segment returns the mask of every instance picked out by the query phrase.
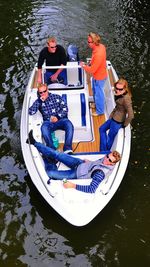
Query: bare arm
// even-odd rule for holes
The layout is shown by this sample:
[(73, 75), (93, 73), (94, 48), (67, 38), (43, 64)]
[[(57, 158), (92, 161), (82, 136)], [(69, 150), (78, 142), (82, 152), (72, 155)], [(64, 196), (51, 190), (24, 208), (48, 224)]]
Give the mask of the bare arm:
[(38, 76), (37, 81), (38, 83), (42, 83), (42, 69), (38, 69)]

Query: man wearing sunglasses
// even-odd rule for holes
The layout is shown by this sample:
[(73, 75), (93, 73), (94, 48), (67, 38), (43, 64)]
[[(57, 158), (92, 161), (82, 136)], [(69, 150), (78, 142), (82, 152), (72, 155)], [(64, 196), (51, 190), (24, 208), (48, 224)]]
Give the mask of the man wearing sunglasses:
[(111, 152), (102, 158), (95, 161), (84, 160), (58, 151), (48, 147), (41, 143), (36, 141), (33, 136), (33, 132), (32, 129), (29, 133), (28, 138), (26, 142), (29, 144), (34, 145), (37, 149), (45, 158), (61, 162), (70, 168), (67, 170), (58, 170), (56, 164), (48, 164), (48, 160), (45, 168), (47, 175), (51, 178), (47, 181), (50, 182), (50, 179), (61, 180), (65, 178), (70, 180), (71, 179), (88, 179), (92, 178), (91, 184), (87, 185), (81, 185), (77, 184), (67, 181), (63, 184), (65, 188), (73, 188), (80, 191), (87, 193), (94, 193), (103, 179), (110, 174), (113, 169), (115, 165), (121, 158), (120, 153), (116, 151)]
[[(62, 66), (66, 65), (67, 59), (66, 53), (64, 48), (60, 45), (57, 44), (57, 42), (56, 38), (52, 36), (47, 40), (47, 46), (42, 49), (39, 55), (38, 62), (38, 78), (37, 82), (40, 83), (42, 82), (42, 66), (45, 60), (46, 63), (46, 66)], [(46, 70), (45, 77), (45, 82), (48, 84), (55, 82), (60, 82), (66, 85), (67, 84), (67, 80), (66, 71), (65, 69), (48, 69), (50, 70)]]
[(104, 105), (105, 101), (104, 92), (104, 87), (107, 76), (106, 61), (106, 50), (105, 46), (101, 43), (101, 38), (99, 34), (92, 32), (90, 32), (88, 36), (88, 45), (91, 50), (92, 48), (92, 55), (90, 63), (88, 65), (83, 62), (80, 62), (80, 65), (84, 70), (92, 75), (92, 87), (94, 102), (96, 103), (92, 103), (91, 108), (96, 108), (96, 112), (92, 112), (92, 116), (97, 116), (104, 115)]
[(38, 88), (38, 97), (29, 109), (29, 113), (30, 115), (34, 115), (38, 110), (41, 112), (43, 119), (43, 125), (42, 123), (41, 129), (42, 135), (46, 143), (46, 145), (54, 149), (55, 149), (52, 138), (52, 133), (56, 131), (57, 130), (61, 130), (65, 131), (65, 140), (63, 150), (67, 153), (71, 153), (72, 151), (72, 141), (73, 137), (74, 129), (72, 122), (67, 118), (68, 110), (68, 109), (67, 105), (65, 101), (60, 95), (49, 93), (48, 89), (47, 84), (40, 84)]

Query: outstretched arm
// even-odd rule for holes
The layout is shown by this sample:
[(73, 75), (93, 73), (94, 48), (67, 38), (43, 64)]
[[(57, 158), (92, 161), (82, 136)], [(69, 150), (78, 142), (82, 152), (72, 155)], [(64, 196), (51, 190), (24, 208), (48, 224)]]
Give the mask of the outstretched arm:
[(101, 170), (96, 170), (98, 171), (94, 171), (92, 175), (92, 180), (90, 184), (91, 185), (83, 185), (75, 184), (71, 182), (68, 181), (62, 185), (66, 188), (73, 188), (79, 191), (81, 191), (87, 193), (95, 193), (96, 190), (101, 182), (105, 177), (104, 172)]

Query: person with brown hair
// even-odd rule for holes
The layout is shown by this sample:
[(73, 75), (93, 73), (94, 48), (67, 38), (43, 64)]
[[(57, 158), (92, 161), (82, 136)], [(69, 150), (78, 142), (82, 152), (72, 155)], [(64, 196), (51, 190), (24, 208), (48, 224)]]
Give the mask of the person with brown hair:
[[(57, 44), (57, 41), (55, 37), (52, 36), (48, 38), (47, 42), (47, 46), (42, 49), (39, 55), (38, 62), (38, 77), (37, 82), (40, 83), (42, 82), (42, 66), (45, 60), (46, 62), (46, 66), (62, 66), (66, 65), (67, 59), (66, 53), (64, 48), (60, 45)], [(55, 82), (61, 82), (66, 85), (67, 83), (66, 69), (47, 69), (45, 75), (45, 82), (48, 84)]]
[[(45, 169), (49, 177), (48, 184), (50, 179), (60, 180), (67, 179), (88, 179), (92, 178), (91, 184), (87, 185), (81, 185), (77, 184), (67, 181), (63, 184), (65, 188), (73, 188), (80, 191), (87, 193), (95, 193), (95, 192), (99, 185), (106, 176), (109, 176), (115, 165), (121, 158), (120, 152), (114, 151), (110, 152), (103, 157), (97, 160), (93, 161), (78, 158), (58, 151), (46, 146), (41, 143), (36, 141), (33, 136), (33, 132), (32, 129), (29, 133), (28, 138), (26, 142), (32, 145), (34, 145), (44, 158), (47, 158), (54, 161), (49, 166), (48, 163), (45, 165)], [(54, 163), (56, 161), (61, 162), (71, 169), (65, 170), (58, 170), (56, 164)]]
[[(133, 118), (134, 118), (134, 114), (132, 106), (132, 102), (131, 98), (132, 96), (129, 86), (128, 88), (128, 83), (125, 79), (121, 78), (114, 84), (115, 96), (116, 105), (115, 107), (111, 113), (108, 120), (99, 128), (100, 138), (100, 151), (103, 151), (110, 150), (114, 140), (120, 128), (128, 126), (129, 122), (130, 124)], [(108, 129), (109, 131), (107, 135), (107, 133)]]
[(104, 87), (107, 76), (106, 61), (106, 50), (105, 46), (101, 43), (101, 38), (99, 34), (92, 32), (88, 34), (88, 45), (92, 50), (92, 55), (91, 60), (89, 65), (85, 64), (84, 62), (80, 62), (80, 66), (87, 72), (91, 74), (92, 74), (93, 78), (92, 79), (92, 86), (93, 94), (96, 110), (97, 111), (92, 113), (93, 116), (103, 115), (104, 113), (104, 102), (105, 104), (104, 97)]

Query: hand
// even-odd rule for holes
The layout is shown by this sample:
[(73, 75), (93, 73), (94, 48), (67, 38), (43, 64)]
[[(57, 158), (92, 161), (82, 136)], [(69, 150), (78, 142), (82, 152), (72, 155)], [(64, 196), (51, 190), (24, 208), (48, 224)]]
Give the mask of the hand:
[(75, 189), (76, 188), (76, 184), (75, 184), (71, 182), (67, 181), (68, 182), (63, 183), (64, 188), (68, 189), (69, 188), (74, 188)]
[(57, 81), (57, 78), (58, 76), (55, 72), (54, 74), (50, 76), (51, 81)]
[(81, 67), (85, 66), (85, 63), (81, 61), (79, 64)]
[(47, 97), (45, 97), (44, 95), (39, 98), (43, 101), (45, 101)]
[(83, 160), (86, 162), (90, 162), (90, 160), (86, 159)]
[(51, 116), (50, 118), (50, 122), (53, 122), (54, 123), (58, 121), (58, 118), (55, 116)]

